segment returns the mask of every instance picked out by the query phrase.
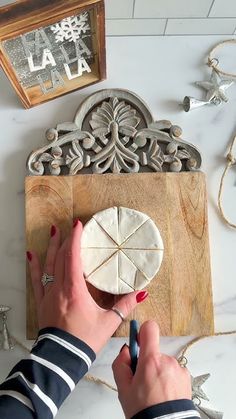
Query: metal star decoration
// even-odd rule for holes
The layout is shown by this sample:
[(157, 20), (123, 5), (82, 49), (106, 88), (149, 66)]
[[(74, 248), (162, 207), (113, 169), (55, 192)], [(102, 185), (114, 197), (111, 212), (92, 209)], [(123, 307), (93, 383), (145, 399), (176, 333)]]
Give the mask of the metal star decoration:
[[(192, 384), (192, 398), (194, 403), (197, 410), (200, 414), (202, 419), (222, 419), (223, 417), (223, 413), (221, 412), (206, 408), (206, 407), (201, 406), (201, 400), (199, 399), (203, 399), (209, 401), (209, 399), (201, 387), (210, 376), (209, 372), (208, 374), (204, 374), (196, 377), (191, 376)], [(195, 403), (194, 400), (198, 401), (199, 403), (200, 404)]]
[(11, 338), (10, 334), (8, 330), (7, 323), (7, 314), (6, 314), (11, 308), (8, 306), (4, 305), (0, 305), (0, 323), (2, 323), (2, 328), (0, 331), (0, 349), (7, 350), (13, 349), (14, 345)]
[(206, 102), (211, 102), (217, 105), (228, 101), (228, 99), (225, 93), (225, 91), (235, 82), (231, 79), (222, 79), (217, 72), (213, 69), (212, 68), (212, 72), (211, 77), (209, 81), (204, 81), (196, 82), (197, 85), (203, 88), (207, 91), (206, 98)]
[(203, 399), (209, 401), (209, 399), (205, 393), (201, 388), (201, 387), (210, 376), (209, 372), (208, 374), (201, 375), (196, 377), (191, 376), (192, 384), (192, 399)]
[(223, 417), (223, 413), (218, 411), (213, 410), (200, 406), (196, 406), (197, 411), (200, 413), (202, 419), (222, 419)]

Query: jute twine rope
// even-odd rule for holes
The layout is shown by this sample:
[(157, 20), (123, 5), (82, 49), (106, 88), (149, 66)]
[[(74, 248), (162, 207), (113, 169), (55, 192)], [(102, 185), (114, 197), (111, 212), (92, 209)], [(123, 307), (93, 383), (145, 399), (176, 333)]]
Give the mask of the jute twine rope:
[(236, 78), (236, 74), (232, 73), (229, 73), (222, 70), (218, 67), (219, 61), (216, 57), (215, 59), (215, 54), (216, 50), (223, 47), (227, 44), (236, 44), (236, 39), (228, 39), (230, 40), (225, 40), (219, 43), (213, 47), (209, 54), (208, 59), (208, 63), (207, 61), (208, 66), (212, 67), (218, 73), (224, 76), (230, 77), (232, 78)]
[(236, 224), (232, 223), (226, 216), (223, 207), (222, 198), (224, 186), (225, 176), (226, 178), (227, 173), (232, 166), (236, 164), (236, 159), (233, 154), (233, 150), (236, 140), (236, 134), (230, 145), (229, 151), (226, 157), (227, 157), (227, 163), (222, 175), (220, 183), (220, 186), (218, 196), (218, 206), (220, 214), (222, 218), (225, 222), (228, 225), (233, 228), (236, 228)]
[(200, 336), (195, 338), (187, 344), (182, 348), (178, 357), (178, 359), (177, 357), (179, 363), (182, 364), (186, 365), (187, 364), (187, 360), (186, 356), (188, 349), (198, 342), (204, 339), (208, 338), (212, 338), (220, 336), (224, 336), (236, 334), (236, 330), (231, 330), (233, 331), (223, 332), (218, 332), (212, 335), (206, 335)]
[(109, 389), (113, 391), (118, 392), (117, 388), (113, 386), (107, 382), (97, 377), (95, 377), (89, 374), (85, 374), (87, 375), (83, 378), (86, 379), (88, 381), (98, 384), (100, 384), (105, 386)]

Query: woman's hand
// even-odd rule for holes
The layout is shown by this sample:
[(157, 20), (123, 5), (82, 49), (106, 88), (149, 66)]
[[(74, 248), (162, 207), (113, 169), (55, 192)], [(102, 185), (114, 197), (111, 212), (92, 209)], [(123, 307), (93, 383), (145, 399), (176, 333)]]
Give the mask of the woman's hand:
[[(80, 255), (80, 246), (82, 230), (82, 224), (78, 219), (74, 225), (73, 231), (68, 239), (60, 246), (60, 230), (53, 225), (51, 229), (51, 237), (47, 253), (45, 265), (43, 271), (40, 265), (39, 259), (37, 254), (33, 252), (27, 252), (37, 309), (38, 321), (40, 329), (47, 327), (56, 327), (64, 330), (79, 338), (85, 342), (97, 353), (106, 343), (116, 330), (122, 321), (117, 314), (110, 310), (105, 310), (98, 306), (91, 296), (87, 288), (83, 273)], [(145, 291), (137, 291), (124, 296), (116, 303), (115, 307), (121, 311), (125, 317), (134, 309), (136, 305), (147, 297), (148, 293)], [(41, 281), (43, 272), (54, 276), (55, 280), (44, 287)]]
[(187, 369), (180, 366), (175, 358), (160, 353), (159, 348), (159, 329), (157, 325), (154, 321), (147, 321), (140, 327), (139, 338), (140, 351), (135, 375), (133, 376), (130, 366), (131, 362), (128, 347), (124, 346), (113, 364), (113, 370), (114, 376), (118, 389), (119, 399), (123, 408), (126, 418), (131, 418), (132, 416), (146, 408), (163, 402), (180, 399), (191, 399), (191, 380), (190, 375)]

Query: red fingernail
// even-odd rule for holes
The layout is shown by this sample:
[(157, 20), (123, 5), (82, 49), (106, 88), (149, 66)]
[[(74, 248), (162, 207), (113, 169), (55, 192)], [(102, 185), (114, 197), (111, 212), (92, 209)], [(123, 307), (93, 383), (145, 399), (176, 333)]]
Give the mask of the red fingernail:
[(127, 346), (129, 346), (125, 343), (121, 348), (119, 353), (121, 353), (123, 349)]
[(136, 296), (136, 301), (139, 303), (143, 301), (147, 298), (148, 294), (148, 292), (146, 291), (143, 291), (139, 292)]
[(76, 219), (73, 224), (73, 228), (74, 228), (78, 225), (79, 221), (79, 219)]
[(26, 253), (28, 261), (30, 262), (32, 259), (32, 253), (28, 251)]
[(51, 231), (50, 232), (52, 238), (56, 233), (56, 229), (55, 225), (52, 225), (51, 227)]

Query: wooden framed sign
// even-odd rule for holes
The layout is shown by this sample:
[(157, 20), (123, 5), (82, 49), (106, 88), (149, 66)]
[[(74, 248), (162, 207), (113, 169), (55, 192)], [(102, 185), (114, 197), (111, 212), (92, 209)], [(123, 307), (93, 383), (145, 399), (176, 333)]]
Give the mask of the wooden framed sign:
[(106, 77), (105, 53), (105, 23), (104, 0), (20, 0), (13, 4), (0, 8), (0, 62), (3, 68), (25, 107), (29, 108), (70, 92), (100, 81)]

